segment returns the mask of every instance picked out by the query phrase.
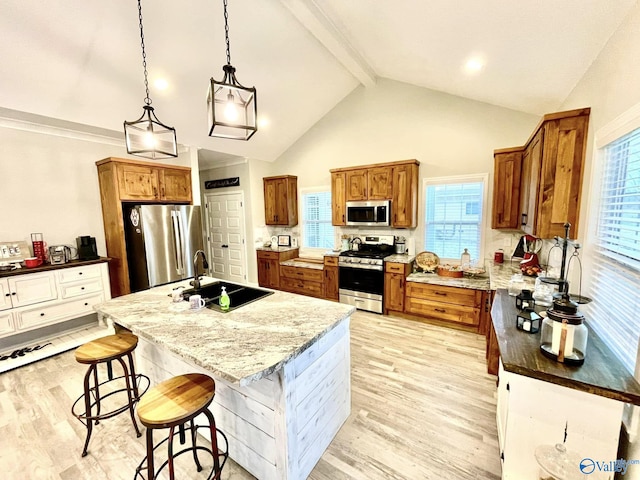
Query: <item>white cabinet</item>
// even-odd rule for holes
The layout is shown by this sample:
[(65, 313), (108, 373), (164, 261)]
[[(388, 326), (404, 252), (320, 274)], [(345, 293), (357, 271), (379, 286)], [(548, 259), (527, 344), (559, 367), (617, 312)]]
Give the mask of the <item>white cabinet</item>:
[[(570, 388), (505, 371), (500, 361), (497, 406), (497, 426), (502, 462), (502, 480), (538, 480), (538, 467), (534, 453), (539, 445), (553, 445), (563, 442), (565, 426), (567, 430), (566, 448), (577, 453), (583, 458), (607, 461), (616, 459), (623, 406), (622, 402)], [(613, 479), (612, 472), (600, 472), (596, 470), (589, 478), (601, 480)]]
[(13, 333), (16, 329), (15, 325), (13, 321), (13, 316), (12, 312), (0, 311), (0, 336), (7, 335)]
[(5, 337), (25, 331), (37, 329), (44, 326), (66, 321), (93, 313), (93, 306), (111, 298), (107, 262), (74, 267), (66, 267), (55, 270), (22, 274), (0, 279), (0, 337)]
[(30, 305), (41, 302), (55, 300), (58, 296), (53, 272), (43, 272), (39, 273), (20, 275), (8, 278), (10, 300), (13, 308)]

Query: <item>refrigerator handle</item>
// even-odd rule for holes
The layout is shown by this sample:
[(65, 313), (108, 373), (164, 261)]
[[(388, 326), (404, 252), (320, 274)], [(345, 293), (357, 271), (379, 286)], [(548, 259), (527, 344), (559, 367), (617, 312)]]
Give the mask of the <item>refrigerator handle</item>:
[(176, 269), (178, 274), (183, 274), (182, 251), (180, 247), (178, 218), (175, 212), (171, 211), (171, 215), (173, 235), (175, 249), (176, 261)]
[(181, 275), (186, 275), (185, 256), (185, 231), (184, 218), (180, 213), (176, 212), (176, 218), (178, 226), (178, 246), (177, 246), (180, 258)]

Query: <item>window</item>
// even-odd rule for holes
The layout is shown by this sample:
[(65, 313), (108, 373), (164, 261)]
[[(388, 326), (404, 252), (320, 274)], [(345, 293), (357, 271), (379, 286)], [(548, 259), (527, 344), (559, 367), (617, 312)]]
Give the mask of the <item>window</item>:
[(594, 184), (594, 189), (599, 187), (599, 198), (597, 204), (596, 229), (590, 294), (595, 300), (586, 306), (588, 313), (587, 321), (599, 335), (614, 351), (629, 370), (633, 372), (640, 333), (640, 297), (637, 292), (640, 281), (640, 127), (615, 139), (600, 148), (601, 174), (597, 176), (600, 184)]
[(460, 259), (461, 254), (467, 247), (472, 259), (479, 259), (483, 258), (482, 246), (483, 242), (484, 224), (483, 216), (486, 181), (486, 176), (466, 176), (425, 180), (425, 250), (434, 252), (443, 259)]
[(334, 228), (332, 224), (331, 195), (331, 191), (308, 191), (308, 193), (302, 193), (302, 243), (301, 247), (310, 248), (316, 248), (325, 250), (334, 248), (335, 241), (334, 234)]

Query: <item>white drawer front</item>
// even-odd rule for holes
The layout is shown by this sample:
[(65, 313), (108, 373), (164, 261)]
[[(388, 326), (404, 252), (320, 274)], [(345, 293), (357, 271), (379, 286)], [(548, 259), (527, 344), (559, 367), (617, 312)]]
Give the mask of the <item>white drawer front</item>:
[(92, 293), (102, 292), (103, 291), (101, 278), (95, 278), (88, 281), (78, 282), (71, 284), (61, 284), (61, 290), (62, 298), (69, 298)]
[(8, 312), (0, 312), (0, 336), (5, 336), (14, 332), (15, 332), (16, 328), (12, 319), (13, 317), (12, 313)]
[(58, 279), (60, 283), (76, 282), (76, 281), (88, 279), (99, 278), (101, 275), (100, 264), (90, 265), (86, 266), (62, 269), (58, 271)]
[(38, 308), (37, 307), (23, 310), (18, 313), (18, 328), (23, 329), (29, 329), (39, 326), (69, 319), (92, 313), (93, 313), (93, 305), (104, 302), (104, 297), (102, 294), (92, 296), (54, 305), (43, 305)]

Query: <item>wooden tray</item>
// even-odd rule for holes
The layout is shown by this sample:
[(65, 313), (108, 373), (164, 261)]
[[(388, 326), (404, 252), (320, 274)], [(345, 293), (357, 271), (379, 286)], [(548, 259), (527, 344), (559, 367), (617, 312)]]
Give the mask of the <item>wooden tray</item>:
[(439, 264), (440, 262), (439, 258), (436, 254), (432, 252), (425, 251), (420, 253), (416, 257), (415, 262), (423, 271), (428, 272), (434, 272)]
[(461, 270), (449, 270), (448, 268), (439, 266), (437, 268), (437, 274), (440, 276), (456, 278), (460, 278), (463, 277), (464, 272)]

